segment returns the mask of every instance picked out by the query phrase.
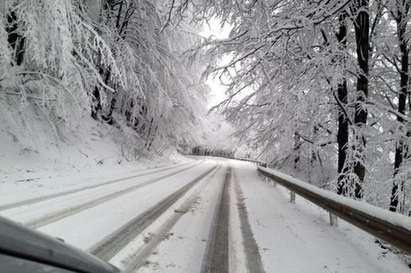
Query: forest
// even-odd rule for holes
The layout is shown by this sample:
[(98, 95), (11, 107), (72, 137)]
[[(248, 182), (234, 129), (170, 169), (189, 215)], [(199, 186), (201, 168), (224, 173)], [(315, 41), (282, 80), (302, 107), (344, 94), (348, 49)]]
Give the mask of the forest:
[[(213, 147), (221, 154), (244, 156), (231, 145), (224, 146), (224, 140), (207, 138), (211, 127), (215, 128), (215, 115), (222, 115), (234, 130), (227, 138), (227, 143), (235, 142), (237, 147), (244, 147), (250, 157), (323, 188), (406, 215), (411, 212), (411, 151), (411, 84), (410, 75), (411, 29), (411, 2), (406, 0), (181, 0), (3, 0), (0, 5), (0, 116), (18, 129), (14, 135), (26, 134), (30, 129), (33, 112), (46, 121), (48, 127), (58, 138), (61, 127), (76, 131), (85, 117), (114, 128), (121, 136), (125, 157), (158, 152), (170, 146), (185, 152), (202, 146)], [(205, 81), (208, 77), (225, 87), (225, 98), (208, 110), (207, 98), (211, 92)], [(230, 29), (228, 38), (204, 37), (199, 34), (201, 27), (213, 22)], [(31, 137), (36, 137), (37, 132), (33, 131)]]
[(219, 18), (222, 25), (227, 24), (232, 27), (229, 37), (223, 40), (209, 40), (200, 45), (214, 61), (208, 65), (206, 72), (219, 78), (227, 87), (227, 98), (216, 106), (236, 127), (236, 135), (255, 149), (257, 158), (268, 162), (271, 166), (282, 169), (322, 187), (356, 199), (365, 199), (371, 203), (407, 214), (410, 207), (410, 156), (408, 150), (410, 143), (410, 86), (409, 67), (411, 28), (411, 3), (406, 0), (380, 0), (274, 1), (173, 1), (169, 8), (177, 18), (182, 18), (192, 11), (196, 20)]

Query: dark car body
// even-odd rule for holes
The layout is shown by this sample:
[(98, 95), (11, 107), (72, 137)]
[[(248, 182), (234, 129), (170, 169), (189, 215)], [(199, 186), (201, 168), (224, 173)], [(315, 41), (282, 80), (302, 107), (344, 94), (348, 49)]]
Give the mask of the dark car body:
[(120, 271), (113, 266), (87, 253), (68, 245), (62, 241), (27, 228), (4, 218), (0, 217), (0, 272), (10, 273), (41, 272), (57, 272), (106, 273), (117, 273)]

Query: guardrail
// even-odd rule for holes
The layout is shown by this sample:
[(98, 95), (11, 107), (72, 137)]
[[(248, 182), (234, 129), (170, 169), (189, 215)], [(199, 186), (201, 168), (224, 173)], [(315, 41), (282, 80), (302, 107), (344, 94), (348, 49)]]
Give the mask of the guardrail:
[(239, 158), (226, 156), (218, 155), (211, 155), (213, 154), (208, 155), (204, 155), (192, 154), (193, 153), (187, 155), (194, 156), (200, 156), (215, 157), (220, 158), (231, 159), (235, 160), (244, 161), (252, 163), (254, 163), (259, 166), (266, 167), (267, 167), (267, 163), (260, 161), (248, 158)]
[(384, 209), (376, 207), (366, 203), (341, 196), (329, 191), (321, 189), (312, 185), (277, 171), (259, 165), (258, 171), (265, 176), (271, 178), (277, 183), (289, 189), (290, 190), (291, 202), (295, 202), (295, 193), (321, 207), (330, 213), (330, 221), (333, 226), (337, 223), (337, 216), (348, 222), (398, 248), (411, 255), (411, 217), (394, 213)]
[(229, 159), (244, 161), (254, 163), (258, 166), (265, 167), (267, 167), (267, 163), (260, 161), (247, 158), (236, 158), (233, 157)]

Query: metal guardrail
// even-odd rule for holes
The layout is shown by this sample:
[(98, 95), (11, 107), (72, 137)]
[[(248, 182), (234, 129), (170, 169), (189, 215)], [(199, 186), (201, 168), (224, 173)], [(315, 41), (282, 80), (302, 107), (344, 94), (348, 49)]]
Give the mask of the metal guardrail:
[[(357, 201), (358, 206), (353, 205), (354, 200), (336, 194), (332, 192), (326, 191), (304, 182), (296, 183), (292, 181), (292, 177), (271, 169), (267, 169), (267, 163), (260, 161), (247, 158), (224, 157), (231, 159), (251, 162), (256, 164), (260, 173), (272, 179), (277, 183), (289, 189), (290, 191), (290, 202), (295, 203), (295, 194), (297, 194), (318, 206), (324, 209), (330, 213), (330, 221), (331, 225), (337, 225), (337, 216), (363, 230), (411, 255), (411, 217), (398, 214), (367, 204), (367, 206), (378, 212), (374, 215), (359, 207), (364, 203)], [(398, 224), (404, 220), (407, 221), (407, 225)], [(318, 191), (326, 192), (326, 194), (322, 194)], [(384, 217), (380, 215), (388, 215), (388, 217)]]
[(252, 163), (254, 163), (258, 166), (267, 167), (267, 163), (260, 161), (247, 158), (236, 158), (233, 157), (229, 159), (244, 161)]
[[(330, 216), (331, 224), (335, 223), (336, 219), (333, 220), (332, 214), (339, 217), (365, 231), (404, 251), (411, 255), (411, 229), (409, 223), (411, 223), (411, 218), (384, 210), (376, 207), (371, 207), (376, 211), (381, 212), (374, 215), (367, 211), (360, 208), (363, 202), (358, 202), (359, 206), (355, 206), (355, 202), (351, 199), (329, 192), (326, 194), (321, 194), (321, 189), (315, 190), (309, 188), (314, 186), (307, 183), (298, 183), (291, 181), (290, 177), (279, 172), (262, 167), (259, 163), (258, 171), (265, 176), (271, 178), (277, 183), (287, 188), (292, 192), (291, 201), (295, 200), (295, 193), (317, 205), (329, 212)], [(405, 220), (408, 224), (406, 225), (399, 224)], [(382, 214), (388, 216), (383, 218)]]
[(248, 158), (239, 158), (226, 156), (218, 155), (211, 155), (213, 154), (207, 155), (202, 155), (194, 154), (190, 153), (192, 154), (188, 154), (186, 155), (195, 156), (199, 156), (214, 157), (228, 159), (243, 161), (250, 162), (250, 163), (254, 163), (259, 166), (266, 167), (267, 165), (267, 163), (260, 161)]

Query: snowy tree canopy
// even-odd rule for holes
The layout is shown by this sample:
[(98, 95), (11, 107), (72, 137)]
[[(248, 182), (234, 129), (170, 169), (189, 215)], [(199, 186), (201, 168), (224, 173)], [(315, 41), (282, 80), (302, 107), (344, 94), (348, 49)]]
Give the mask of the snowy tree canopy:
[[(181, 0), (171, 2), (168, 9), (173, 15), (171, 22), (175, 24), (191, 16), (194, 21), (208, 21), (217, 17), (223, 25), (229, 25), (232, 29), (228, 39), (209, 39), (197, 48), (206, 49), (211, 59), (207, 71), (209, 75), (216, 75), (227, 87), (227, 98), (217, 106), (236, 126), (239, 135), (252, 146), (258, 147), (261, 159), (270, 161), (273, 166), (288, 168), (292, 172), (322, 186), (334, 189), (340, 193), (358, 198), (366, 197), (369, 201), (385, 206), (389, 204), (391, 210), (405, 211), (410, 204), (409, 174), (410, 164), (408, 149), (410, 138), (410, 83), (409, 76), (410, 34), (410, 2), (406, 0), (390, 0), (370, 1), (366, 0), (298, 1), (271, 0), (251, 1), (211, 0)], [(227, 62), (220, 61), (229, 58)]]
[(6, 1), (0, 3), (0, 84), (2, 92), (1, 100), (3, 115), (8, 115), (26, 131), (29, 124), (24, 113), (27, 107), (37, 107), (49, 122), (51, 127), (56, 128), (62, 123), (74, 129), (83, 117), (89, 115), (96, 120), (113, 126), (122, 132), (126, 150), (131, 154), (152, 150), (161, 151), (170, 145), (174, 146), (180, 143), (193, 143), (202, 133), (194, 128), (200, 121), (196, 110), (206, 108), (205, 97), (208, 88), (200, 82), (201, 68), (199, 63), (188, 64), (181, 56), (188, 47), (199, 41), (199, 37), (187, 26), (178, 29), (164, 28), (167, 15), (162, 5), (142, 0), (107, 1), (47, 0), (36, 1), (30, 0)]
[[(204, 120), (208, 90), (201, 75), (213, 76), (228, 88), (226, 99), (216, 106), (237, 129), (233, 135), (224, 130), (219, 137), (242, 140), (257, 157), (312, 182), (356, 199), (362, 198), (395, 211), (405, 212), (410, 205), (409, 156), (411, 110), (409, 64), (411, 31), (410, 20), (410, 2), (406, 0), (337, 0), (315, 1), (259, 0), (172, 0), (168, 1), (124, 0), (85, 1), (71, 0), (4, 0), (0, 5), (0, 65), (1, 115), (21, 127), (23, 132), (29, 130), (33, 111), (49, 122), (49, 127), (58, 135), (61, 124), (74, 130), (83, 117), (89, 116), (97, 122), (114, 128), (121, 134), (125, 157), (133, 158), (145, 152), (160, 152), (171, 146), (187, 149), (208, 139), (211, 145), (216, 147), (224, 141), (212, 136), (214, 127)], [(228, 39), (200, 38), (199, 26), (215, 19), (231, 30)]]

